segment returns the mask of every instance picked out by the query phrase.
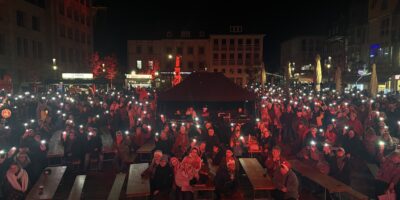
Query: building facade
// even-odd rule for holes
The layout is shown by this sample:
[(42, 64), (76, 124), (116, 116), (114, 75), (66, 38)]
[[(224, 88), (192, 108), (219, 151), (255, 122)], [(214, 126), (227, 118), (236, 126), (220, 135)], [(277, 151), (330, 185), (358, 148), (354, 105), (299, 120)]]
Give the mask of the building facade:
[(369, 53), (370, 63), (375, 62), (377, 66), (377, 70), (386, 75), (387, 76), (391, 74), (400, 72), (400, 44), (399, 46), (400, 38), (400, 4), (398, 0), (370, 0), (368, 8), (368, 35)]
[(312, 74), (316, 64), (315, 59), (317, 54), (320, 54), (321, 58), (321, 63), (323, 64), (325, 57), (324, 52), (324, 48), (326, 37), (322, 36), (300, 36), (284, 41), (281, 45), (281, 61), (280, 61), (282, 69), (286, 70), (290, 62), (292, 74), (298, 77), (304, 81), (312, 81), (313, 79)]
[(91, 2), (87, 0), (64, 0), (0, 0), (0, 68), (3, 73), (11, 75), (14, 84), (18, 85), (24, 82), (42, 81), (46, 79), (52, 79), (60, 77), (61, 72), (79, 72), (88, 69), (88, 60), (89, 56), (92, 52), (92, 23)]
[[(171, 32), (167, 32), (166, 36), (161, 39), (155, 40), (128, 40), (128, 64), (131, 69), (136, 72), (138, 71), (144, 73), (151, 71), (156, 66), (160, 73), (172, 73), (174, 70), (176, 56), (181, 56), (181, 72), (208, 71), (225, 73), (224, 74), (236, 83), (243, 86), (253, 79), (256, 79), (251, 76), (258, 76), (255, 74), (261, 74), (261, 67), (264, 67), (263, 62), (263, 39), (264, 35), (240, 34), (231, 33), (206, 36), (204, 31), (193, 32), (187, 31), (182, 31), (177, 34)], [(262, 78), (256, 77), (258, 82)]]
[(218, 34), (210, 36), (211, 55), (211, 71), (224, 73), (229, 78), (237, 84), (243, 86), (252, 82), (260, 82), (261, 74), (261, 69), (264, 67), (263, 62), (263, 41), (264, 35), (260, 34), (242, 34), (238, 32), (231, 31), (231, 34)]

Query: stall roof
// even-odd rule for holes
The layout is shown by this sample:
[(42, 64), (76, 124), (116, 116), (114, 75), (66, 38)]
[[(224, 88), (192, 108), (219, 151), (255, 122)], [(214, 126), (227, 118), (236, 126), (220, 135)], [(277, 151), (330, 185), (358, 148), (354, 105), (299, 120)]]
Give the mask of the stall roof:
[(166, 91), (159, 94), (159, 101), (170, 101), (189, 102), (187, 101), (196, 102), (235, 102), (254, 101), (256, 97), (255, 94), (248, 91), (235, 84), (235, 83), (221, 73), (203, 72), (195, 72), (190, 75), (179, 84), (172, 88)]

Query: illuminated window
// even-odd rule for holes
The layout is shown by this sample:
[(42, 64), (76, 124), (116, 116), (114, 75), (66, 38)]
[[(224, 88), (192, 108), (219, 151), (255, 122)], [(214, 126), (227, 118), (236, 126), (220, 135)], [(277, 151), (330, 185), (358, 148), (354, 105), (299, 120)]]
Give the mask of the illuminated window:
[(142, 69), (142, 61), (141, 60), (137, 60), (137, 67), (138, 69)]

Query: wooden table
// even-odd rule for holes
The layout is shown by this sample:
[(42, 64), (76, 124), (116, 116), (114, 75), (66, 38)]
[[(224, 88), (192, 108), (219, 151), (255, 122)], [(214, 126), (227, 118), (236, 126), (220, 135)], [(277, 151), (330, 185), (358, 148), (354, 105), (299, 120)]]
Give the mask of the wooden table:
[(254, 191), (261, 190), (274, 190), (275, 188), (270, 177), (268, 176), (263, 168), (256, 158), (239, 158), (239, 160), (245, 172), (253, 187), (253, 199), (255, 195)]
[(109, 194), (107, 199), (110, 200), (119, 199), (122, 187), (123, 187), (125, 180), (126, 174), (124, 173), (120, 173), (116, 175), (115, 180), (113, 184), (112, 188)]
[(346, 193), (355, 198), (356, 199), (368, 199), (368, 197), (356, 191), (349, 186), (339, 181), (334, 178), (329, 176), (322, 173), (317, 169), (298, 160), (292, 160), (288, 161), (290, 162), (294, 170), (300, 173), (301, 175), (306, 177), (320, 185), (326, 189), (333, 193)]
[(86, 179), (86, 175), (80, 175), (76, 176), (74, 184), (71, 190), (69, 195), (68, 200), (80, 200), (81, 198), (81, 196), (84, 185)]
[(127, 186), (126, 192), (126, 196), (129, 197), (139, 197), (150, 196), (150, 180), (147, 178), (142, 178), (141, 175), (148, 167), (150, 165), (147, 163), (142, 163), (138, 164), (131, 164), (130, 167)]
[[(43, 172), (39, 179), (31, 190), (26, 198), (28, 200), (48, 200), (53, 199), (53, 197), (65, 172), (67, 167), (65, 166), (59, 166), (57, 167), (48, 167), (45, 169), (50, 169), (51, 173), (47, 175)], [(39, 195), (39, 187), (43, 185), (43, 193)]]
[(148, 140), (146, 143), (144, 143), (139, 149), (138, 148), (136, 152), (139, 156), (139, 160), (142, 160), (142, 155), (145, 154), (151, 154), (153, 150), (155, 147), (155, 143), (153, 139)]

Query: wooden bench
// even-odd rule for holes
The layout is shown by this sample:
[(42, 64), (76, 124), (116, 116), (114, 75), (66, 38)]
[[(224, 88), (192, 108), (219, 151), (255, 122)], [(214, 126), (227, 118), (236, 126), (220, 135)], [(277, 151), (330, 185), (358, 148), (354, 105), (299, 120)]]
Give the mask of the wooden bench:
[(369, 170), (373, 176), (375, 179), (377, 174), (377, 173), (379, 169), (379, 167), (375, 164), (367, 163), (367, 166)]
[[(66, 166), (59, 166), (57, 167), (48, 167), (45, 169), (51, 170), (51, 174), (46, 174), (43, 172), (39, 179), (33, 187), (28, 194), (26, 198), (28, 200), (48, 200), (53, 199), (55, 193), (67, 168)], [(43, 190), (40, 194), (40, 186), (43, 186)]]
[(270, 177), (265, 173), (265, 171), (261, 165), (256, 158), (240, 158), (239, 160), (249, 180), (252, 185), (253, 189), (253, 200), (255, 196), (255, 191), (270, 190), (274, 190), (275, 188)]
[(116, 200), (120, 198), (120, 194), (125, 181), (126, 174), (124, 173), (120, 173), (116, 175), (112, 188), (109, 194), (107, 199), (110, 200)]
[(149, 164), (147, 163), (141, 163), (139, 164), (131, 164), (130, 166), (128, 179), (126, 192), (126, 196), (127, 198), (138, 197), (145, 197), (150, 196), (150, 180), (147, 178), (142, 178), (141, 174), (148, 168)]
[(288, 162), (290, 162), (294, 170), (316, 183), (320, 185), (330, 192), (333, 193), (345, 193), (349, 195), (352, 199), (363, 200), (367, 200), (368, 198), (369, 197), (353, 189), (349, 186), (339, 181), (334, 178), (327, 175), (323, 174), (317, 169), (298, 160), (291, 160)]
[(77, 200), (81, 199), (82, 191), (86, 179), (86, 175), (79, 175), (77, 176), (76, 176), (74, 184), (71, 190), (69, 195), (68, 200)]
[(137, 148), (136, 154), (140, 155), (139, 156), (139, 160), (142, 161), (142, 155), (145, 154), (151, 154), (153, 150), (155, 147), (155, 143), (153, 139), (148, 140), (144, 145), (142, 145), (138, 150)]

